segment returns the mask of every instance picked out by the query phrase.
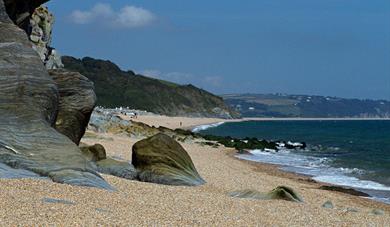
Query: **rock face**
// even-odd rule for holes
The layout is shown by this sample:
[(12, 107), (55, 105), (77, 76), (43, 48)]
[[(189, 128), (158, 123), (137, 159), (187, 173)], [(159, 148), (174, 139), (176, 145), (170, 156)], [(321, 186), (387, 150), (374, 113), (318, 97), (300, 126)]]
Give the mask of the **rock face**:
[[(0, 129), (0, 162), (14, 168), (26, 169), (43, 176), (47, 176), (56, 182), (78, 185), (91, 186), (112, 189), (98, 174), (95, 169), (82, 155), (78, 147), (68, 138), (54, 129), (59, 105), (59, 93), (55, 83), (48, 73), (37, 53), (31, 47), (31, 43), (27, 38), (26, 33), (12, 22), (6, 12), (4, 1), (0, 0)], [(7, 0), (7, 5), (16, 4), (16, 9), (29, 3), (35, 3), (39, 1), (13, 1)], [(34, 5), (26, 5), (30, 8)]]
[(36, 8), (32, 15), (30, 19), (29, 27), (27, 31), (30, 39), (33, 44), (33, 47), (37, 52), (44, 63), (47, 69), (55, 69), (62, 68), (63, 66), (60, 55), (56, 51), (56, 50), (51, 47), (52, 31), (53, 25), (55, 20), (53, 15), (49, 12), (47, 7), (43, 6), (39, 6), (41, 7)]
[(51, 47), (50, 48), (52, 33), (52, 29), (54, 22), (54, 16), (48, 11), (47, 7), (41, 6), (41, 5), (49, 0), (5, 0), (6, 11), (13, 22), (19, 27), (24, 30), (29, 37), (33, 45), (33, 49), (36, 50), (42, 60), (48, 69), (62, 68), (63, 66), (60, 55)]
[(50, 0), (5, 0), (3, 1), (6, 7), (6, 11), (10, 19), (17, 25), (24, 30), (27, 31), (27, 30), (29, 26), (29, 20), (31, 16), (35, 9), (41, 5)]
[(85, 130), (88, 125), (89, 120), (96, 103), (96, 96), (94, 92), (94, 84), (82, 75), (78, 73), (70, 72), (60, 69), (56, 70), (49, 70), (49, 74), (57, 85), (60, 98), (59, 108), (55, 128), (61, 133), (65, 135), (78, 145), (85, 132)]
[(141, 181), (164, 184), (171, 185), (179, 185), (194, 186), (204, 184), (205, 182), (198, 173), (190, 157), (183, 147), (169, 136), (161, 133), (147, 139), (140, 141), (133, 145), (132, 163), (139, 173), (138, 177)]
[(268, 200), (272, 199), (285, 200), (295, 202), (303, 202), (303, 198), (296, 192), (291, 188), (290, 187), (282, 186), (278, 186), (278, 187), (274, 189), (267, 193), (264, 193), (253, 190), (247, 190), (237, 191), (229, 193), (230, 197), (245, 198), (249, 199)]

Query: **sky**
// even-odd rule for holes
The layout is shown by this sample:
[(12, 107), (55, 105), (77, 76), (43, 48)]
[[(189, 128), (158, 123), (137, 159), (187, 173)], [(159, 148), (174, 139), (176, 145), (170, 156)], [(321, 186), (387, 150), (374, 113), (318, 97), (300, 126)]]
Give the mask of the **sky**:
[(279, 93), (321, 95), (351, 98), (390, 99), (390, 0), (384, 0), (223, 0), (136, 0), (132, 1), (122, 0), (109, 1), (103, 0), (51, 0), (47, 5), (56, 17), (52, 45), (62, 54), (81, 58), (86, 56), (113, 61), (124, 70), (132, 70), (138, 73), (183, 84), (192, 84), (217, 94), (238, 93)]

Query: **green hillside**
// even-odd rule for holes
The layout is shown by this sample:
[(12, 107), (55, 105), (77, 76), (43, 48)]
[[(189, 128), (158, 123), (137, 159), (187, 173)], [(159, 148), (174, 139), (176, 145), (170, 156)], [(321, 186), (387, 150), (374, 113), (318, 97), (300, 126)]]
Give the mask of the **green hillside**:
[(99, 105), (109, 108), (123, 106), (171, 116), (186, 116), (215, 117), (230, 118), (237, 117), (237, 114), (229, 109), (225, 104), (222, 98), (191, 85), (180, 85), (170, 82), (151, 78), (136, 74), (131, 71), (123, 71), (116, 65), (109, 61), (99, 60), (88, 57), (81, 59), (65, 56), (62, 59), (66, 69), (79, 72), (94, 82)]

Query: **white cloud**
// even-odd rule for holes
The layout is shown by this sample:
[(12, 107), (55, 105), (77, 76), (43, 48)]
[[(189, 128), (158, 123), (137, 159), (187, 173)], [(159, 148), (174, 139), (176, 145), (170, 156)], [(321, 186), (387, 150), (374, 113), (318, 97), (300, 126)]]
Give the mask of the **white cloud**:
[(93, 7), (89, 10), (85, 11), (77, 10), (73, 11), (69, 17), (72, 22), (78, 24), (89, 24), (96, 23), (107, 26), (115, 28), (132, 28), (143, 27), (149, 25), (155, 21), (156, 17), (153, 13), (145, 9), (139, 7), (133, 6), (125, 6), (118, 11), (113, 10), (113, 8), (108, 4), (98, 3)]

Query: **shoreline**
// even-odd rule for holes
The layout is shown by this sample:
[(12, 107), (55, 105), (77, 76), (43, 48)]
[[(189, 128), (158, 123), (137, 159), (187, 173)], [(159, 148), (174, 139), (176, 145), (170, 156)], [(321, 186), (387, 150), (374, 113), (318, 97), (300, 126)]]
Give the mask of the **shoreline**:
[[(177, 121), (182, 121), (187, 125), (184, 127), (179, 127), (182, 129), (189, 130), (195, 132), (194, 130), (200, 127), (200, 131), (204, 130), (208, 128), (217, 127), (225, 123), (237, 122), (260, 121), (362, 121), (385, 120), (390, 120), (390, 118), (252, 118), (230, 119), (206, 118), (177, 117), (159, 116), (153, 116), (163, 120), (161, 121), (167, 120), (175, 122), (173, 125), (177, 125)], [(350, 189), (362, 193), (366, 194), (366, 192), (362, 191), (357, 188), (330, 183), (324, 182), (315, 181), (310, 175), (306, 175), (299, 173), (282, 169), (282, 165), (274, 164), (263, 162), (259, 162), (248, 160), (241, 159), (237, 157), (230, 155), (233, 158), (238, 160), (247, 162), (253, 164), (265, 165), (269, 167), (273, 166), (273, 170), (277, 169), (278, 173), (282, 172), (284, 173), (280, 175), (284, 175), (297, 176), (297, 178), (304, 178), (308, 181), (316, 182), (320, 186), (324, 185), (336, 187), (342, 189)], [(378, 203), (388, 205), (390, 206), (390, 204), (375, 199), (372, 195), (367, 195), (369, 196), (368, 200), (377, 202)], [(147, 120), (153, 119), (153, 123), (155, 123), (153, 117), (149, 117)], [(194, 125), (194, 122), (197, 122), (201, 124)], [(138, 121), (146, 120), (144, 118)], [(190, 125), (187, 121), (191, 121)]]
[(294, 118), (258, 118), (254, 117), (256, 118), (243, 118), (243, 121), (374, 121), (372, 120), (376, 121), (381, 120), (386, 121), (390, 120), (390, 118), (348, 118), (350, 117), (344, 118)]
[[(323, 190), (325, 192), (330, 193), (334, 193), (339, 195), (346, 196), (354, 200), (360, 204), (366, 206), (379, 206), (383, 209), (390, 212), (390, 204), (375, 200), (371, 196), (367, 197), (359, 196), (354, 194), (353, 192), (354, 191), (361, 192), (351, 187), (346, 187), (328, 183), (316, 181), (312, 179), (310, 175), (307, 175), (288, 171), (282, 170), (280, 165), (267, 163), (263, 162), (259, 162), (242, 159), (236, 157), (236, 151), (231, 150), (226, 155), (233, 159), (238, 160), (241, 162), (254, 167), (253, 170), (256, 171), (268, 174), (268, 175), (273, 176), (289, 179), (301, 183), (306, 184), (309, 186), (314, 187), (319, 190)], [(342, 191), (328, 190), (320, 189), (321, 186), (332, 186), (336, 188), (345, 189), (352, 189), (353, 191), (346, 191), (340, 190)]]
[[(207, 183), (198, 187), (172, 186), (123, 179), (109, 175), (101, 174), (104, 179), (117, 190), (108, 191), (95, 188), (66, 185), (40, 179), (0, 179), (0, 206), (4, 209), (0, 213), (0, 219), (3, 225), (47, 225), (86, 226), (107, 225), (126, 226), (131, 225), (186, 226), (190, 225), (203, 226), (337, 226), (363, 225), (390, 226), (390, 206), (370, 199), (344, 193), (319, 189), (324, 184), (315, 182), (306, 176), (281, 170), (275, 165), (244, 160), (233, 157), (237, 154), (234, 149), (221, 146), (217, 148), (203, 145), (201, 140), (190, 140), (180, 143), (190, 156), (198, 172)], [(98, 143), (104, 146), (109, 157), (119, 160), (131, 162), (132, 156), (131, 147), (142, 138), (129, 136), (125, 134), (100, 133), (88, 131), (95, 136), (87, 136), (82, 139), (82, 143), (90, 145)], [(267, 192), (281, 185), (290, 187), (303, 197), (305, 203), (295, 203), (282, 200), (260, 200), (233, 198), (228, 194), (234, 191), (251, 189), (261, 192)], [(157, 118), (142, 122), (146, 124), (156, 122), (161, 125), (176, 126), (180, 119), (184, 125), (196, 125), (200, 120), (186, 119)], [(334, 208), (324, 208), (323, 203), (332, 201)], [(212, 122), (216, 119), (202, 119), (200, 123)], [(381, 215), (373, 214), (375, 209), (380, 209)], [(54, 204), (47, 201), (58, 201)]]
[(179, 128), (192, 131), (196, 128), (209, 126), (214, 124), (223, 123), (247, 122), (254, 121), (390, 121), (390, 118), (261, 118), (255, 117), (253, 118), (249, 118), (231, 119), (227, 119), (203, 118), (205, 119), (209, 119), (210, 121), (205, 124), (187, 126), (185, 127), (181, 127)]
[[(264, 165), (268, 167), (272, 167), (273, 171), (277, 170), (278, 173), (284, 173), (279, 175), (283, 175), (295, 176), (299, 178), (305, 178), (307, 182), (308, 180), (321, 186), (331, 186), (342, 190), (347, 189), (368, 195), (366, 199), (390, 206), (390, 204), (379, 200), (375, 199), (375, 197), (366, 193), (363, 189), (355, 188), (351, 186), (339, 185), (331, 183), (317, 181), (313, 179), (313, 176), (286, 170), (282, 170), (282, 165), (256, 161), (243, 159), (236, 157), (237, 153), (235, 151), (234, 154), (229, 154), (229, 156), (235, 159), (242, 161), (251, 165)], [(216, 122), (206, 125), (201, 125), (192, 127), (186, 129), (193, 131), (200, 126), (206, 128), (199, 131), (207, 130), (205, 129), (221, 126), (217, 123), (243, 122), (252, 121), (285, 121), (286, 119), (292, 121), (321, 121), (325, 120), (332, 121), (340, 121), (347, 120), (345, 121), (366, 120), (390, 120), (390, 119), (360, 118), (362, 119), (348, 118), (242, 118), (244, 119), (222, 121), (220, 122)], [(378, 190), (372, 189), (366, 189), (369, 190), (376, 191)], [(264, 170), (264, 168), (260, 168)], [(213, 125), (218, 124), (215, 126)]]
[[(272, 175), (296, 180), (300, 182), (304, 182), (309, 184), (318, 186), (318, 190), (325, 190), (319, 188), (322, 186), (329, 186), (335, 189), (326, 191), (353, 196), (366, 201), (364, 202), (372, 202), (375, 204), (381, 204), (385, 206), (390, 212), (390, 204), (377, 200), (372, 196), (366, 193), (365, 192), (353, 187), (340, 185), (324, 182), (314, 180), (311, 175), (304, 174), (291, 171), (283, 170), (281, 165), (255, 161), (237, 158), (235, 151), (234, 154), (227, 154), (232, 158), (237, 159), (247, 164), (255, 167), (258, 171), (262, 171)], [(367, 194), (366, 196), (361, 196), (357, 194)]]

